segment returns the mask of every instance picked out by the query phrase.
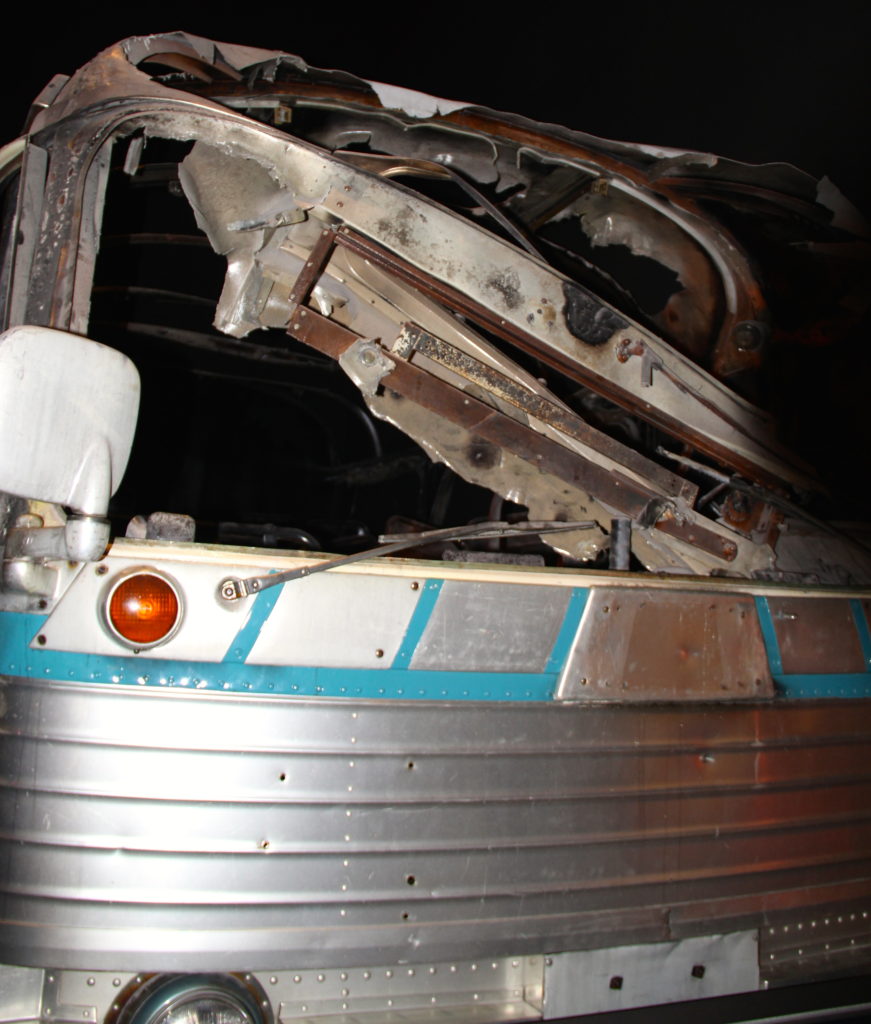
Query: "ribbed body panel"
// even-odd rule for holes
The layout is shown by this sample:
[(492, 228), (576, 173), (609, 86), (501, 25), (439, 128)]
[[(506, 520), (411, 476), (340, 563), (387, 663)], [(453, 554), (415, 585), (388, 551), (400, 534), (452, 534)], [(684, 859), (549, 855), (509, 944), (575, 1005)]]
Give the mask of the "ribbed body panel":
[(605, 705), (369, 703), (226, 696), (7, 679), (0, 749), (0, 860), (5, 865), (0, 900), (0, 962), (92, 969), (280, 969), (547, 952), (648, 941), (772, 924), (827, 906), (871, 909), (871, 704), (861, 701), (728, 705)]

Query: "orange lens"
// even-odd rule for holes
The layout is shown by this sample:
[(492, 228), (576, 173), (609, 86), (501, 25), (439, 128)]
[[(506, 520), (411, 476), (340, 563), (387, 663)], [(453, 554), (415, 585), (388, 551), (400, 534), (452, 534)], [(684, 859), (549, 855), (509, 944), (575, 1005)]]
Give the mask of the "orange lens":
[(149, 574), (137, 574), (122, 581), (111, 594), (108, 611), (109, 622), (121, 637), (134, 644), (151, 645), (159, 642), (169, 635), (175, 627), (179, 616), (179, 600), (173, 588), (162, 578)]

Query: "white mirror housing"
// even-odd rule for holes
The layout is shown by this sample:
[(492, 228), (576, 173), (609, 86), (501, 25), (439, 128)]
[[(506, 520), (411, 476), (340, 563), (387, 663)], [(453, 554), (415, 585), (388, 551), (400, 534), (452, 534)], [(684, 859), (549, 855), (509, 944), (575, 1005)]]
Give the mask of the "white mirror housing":
[(59, 504), (85, 516), (105, 516), (110, 498), (120, 486), (129, 458), (138, 414), (140, 387), (138, 372), (132, 362), (118, 351), (85, 338), (50, 328), (20, 325), (0, 334), (0, 490), (14, 495)]

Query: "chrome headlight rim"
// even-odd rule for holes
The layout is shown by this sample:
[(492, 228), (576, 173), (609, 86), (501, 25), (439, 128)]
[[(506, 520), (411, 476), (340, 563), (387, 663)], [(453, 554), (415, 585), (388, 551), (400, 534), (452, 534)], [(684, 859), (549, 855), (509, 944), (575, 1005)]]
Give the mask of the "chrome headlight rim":
[(128, 998), (113, 1017), (113, 1024), (169, 1024), (173, 1014), (198, 1001), (210, 1000), (240, 1014), (245, 1024), (273, 1024), (270, 1003), (251, 976), (245, 974), (245, 980), (234, 974), (159, 974), (146, 977), (130, 994)]

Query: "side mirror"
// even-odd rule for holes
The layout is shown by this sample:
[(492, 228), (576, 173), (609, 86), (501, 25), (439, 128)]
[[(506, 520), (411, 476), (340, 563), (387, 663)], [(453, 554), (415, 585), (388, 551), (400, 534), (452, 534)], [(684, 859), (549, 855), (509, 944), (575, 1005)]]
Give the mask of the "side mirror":
[(18, 326), (0, 334), (0, 490), (14, 495), (63, 505), (84, 516), (105, 516), (111, 496), (117, 491), (128, 462), (138, 414), (140, 387), (138, 372), (128, 357), (106, 346), (75, 335), (44, 327)]

